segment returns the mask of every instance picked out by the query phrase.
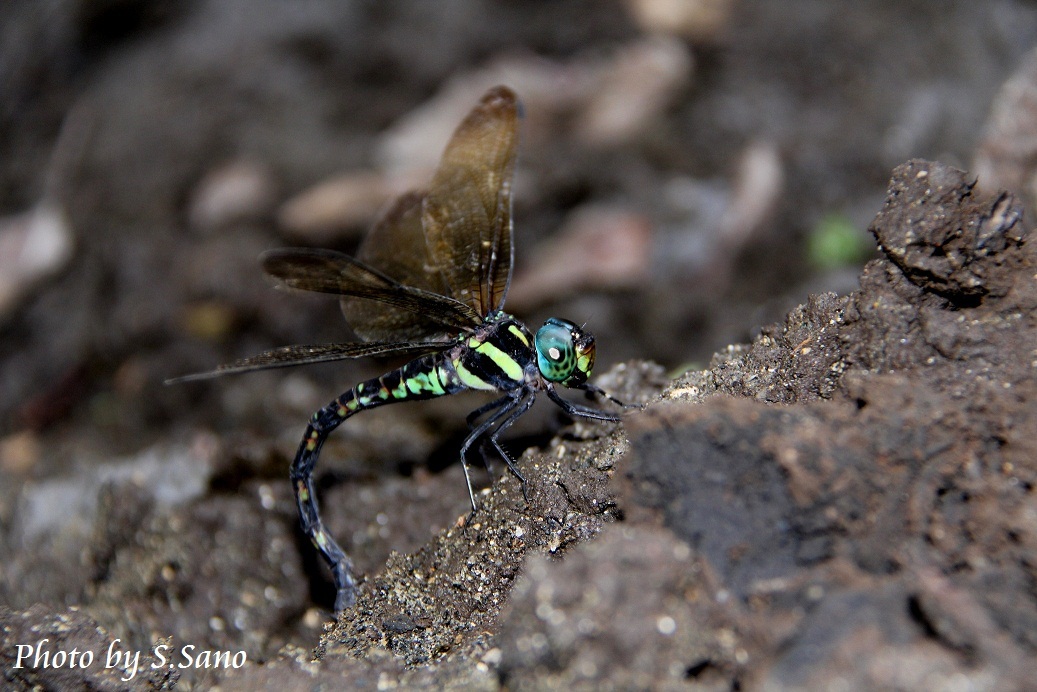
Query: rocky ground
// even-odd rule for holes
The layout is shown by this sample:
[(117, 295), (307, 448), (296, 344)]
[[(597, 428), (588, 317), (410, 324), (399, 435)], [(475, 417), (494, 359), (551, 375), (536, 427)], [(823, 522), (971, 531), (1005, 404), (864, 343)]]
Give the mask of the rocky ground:
[[(210, 672), (200, 681), (244, 688), (334, 689), (346, 675), (355, 686), (374, 687), (388, 680), (441, 687), (534, 689), (573, 687), (661, 688), (689, 684), (705, 688), (1026, 689), (1037, 639), (1037, 605), (1032, 590), (1037, 544), (1037, 351), (1037, 253), (1028, 241), (1019, 204), (1009, 193), (981, 194), (966, 173), (917, 159), (896, 169), (886, 202), (871, 228), (885, 256), (866, 265), (858, 292), (815, 296), (749, 345), (719, 353), (708, 370), (686, 372), (655, 398), (659, 370), (636, 362), (614, 368), (601, 382), (619, 395), (649, 403), (617, 425), (578, 424), (520, 460), (531, 490), (528, 503), (511, 476), (497, 481), (471, 525), (445, 528), (412, 554), (395, 554), (363, 583), (357, 605), (324, 633), (315, 655), (291, 647), (237, 670)], [(46, 637), (54, 650), (107, 650), (115, 636), (129, 649), (144, 647), (154, 631), (181, 631), (182, 641), (224, 646), (213, 618), (257, 633), (282, 618), (283, 594), (302, 578), (280, 551), (294, 549), (283, 495), (266, 511), (212, 485), (199, 499), (161, 516), (142, 498), (111, 490), (90, 551), (94, 592), (85, 607), (70, 612), (40, 606), (4, 615), (4, 657), (9, 681), (28, 686), (78, 684), (117, 689), (123, 669), (55, 670), (14, 669), (14, 644)], [(154, 687), (173, 683), (180, 671), (164, 668), (140, 673)], [(436, 488), (406, 497), (420, 514), (438, 501)], [(103, 632), (91, 617), (111, 620), (113, 610), (125, 617), (125, 632)]]
[[(532, 16), (506, 4), (459, 2), (441, 16), (424, 4), (312, 3), (308, 15), (262, 1), (244, 18), (233, 2), (71, 1), (0, 8), (0, 205), (0, 656), (6, 685), (15, 689), (336, 689), (426, 685), (470, 689), (1027, 689), (1037, 642), (1037, 252), (1028, 234), (1034, 206), (1034, 156), (1037, 12), (1009, 0), (981, 9), (966, 0), (928, 9), (877, 0), (834, 14), (822, 3), (732, 5), (711, 20), (650, 15), (647, 0), (590, 13), (583, 2), (559, 2)], [(542, 402), (506, 439), (528, 481), (528, 498), (499, 462), (478, 475), (480, 509), (470, 523), (457, 451), (474, 397), (368, 411), (329, 439), (317, 476), (325, 521), (349, 549), (362, 579), (357, 606), (331, 623), (331, 583), (300, 531), (285, 468), (314, 407), (390, 364), (332, 365), (164, 388), (163, 379), (285, 343), (345, 340), (337, 306), (272, 293), (254, 262), (263, 248), (297, 243), (352, 250), (375, 209), (425, 167), (488, 80), (511, 82), (528, 106), (516, 185), (517, 271), (508, 306), (534, 324), (546, 313), (586, 320), (599, 339), (598, 385), (640, 406), (617, 424), (568, 421)]]

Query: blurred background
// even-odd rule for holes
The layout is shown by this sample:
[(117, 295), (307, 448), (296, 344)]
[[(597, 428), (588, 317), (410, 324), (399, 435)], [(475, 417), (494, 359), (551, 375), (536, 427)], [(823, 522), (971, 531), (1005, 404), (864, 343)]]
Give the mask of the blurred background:
[[(309, 413), (356, 382), (395, 365), (390, 362), (341, 363), (167, 387), (162, 380), (281, 345), (353, 339), (334, 300), (274, 291), (256, 259), (267, 248), (300, 244), (353, 251), (380, 208), (401, 191), (425, 183), (453, 129), (486, 88), (502, 82), (517, 90), (526, 107), (515, 187), (516, 268), (507, 308), (535, 327), (550, 314), (584, 323), (598, 338), (598, 373), (628, 359), (652, 359), (671, 372), (707, 363), (713, 351), (744, 340), (816, 291), (850, 292), (873, 244), (866, 227), (880, 207), (892, 167), (923, 156), (971, 169), (989, 134), (1001, 88), (1037, 41), (1037, 4), (1024, 0), (560, 0), (552, 2), (501, 0), (8, 0), (0, 4), (0, 475), (3, 548), (13, 554), (43, 545), (48, 532), (72, 523), (89, 532), (99, 467), (109, 478), (124, 473), (168, 503), (211, 480), (218, 455), (258, 466), (273, 448), (272, 477), (283, 474)], [(455, 460), (465, 414), (481, 402), (468, 398), (373, 411), (338, 433), (321, 463), (341, 473), (377, 475)], [(12, 604), (47, 597), (47, 583), (19, 592), (8, 569), (2, 592)], [(557, 414), (541, 412), (515, 432), (538, 440)]]

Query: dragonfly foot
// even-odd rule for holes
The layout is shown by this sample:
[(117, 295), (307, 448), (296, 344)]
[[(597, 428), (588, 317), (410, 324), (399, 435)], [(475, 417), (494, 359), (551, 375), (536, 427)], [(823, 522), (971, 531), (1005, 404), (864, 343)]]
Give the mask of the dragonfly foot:
[(333, 577), (337, 588), (337, 592), (334, 609), (336, 616), (355, 605), (356, 599), (356, 584), (350, 571), (350, 567), (347, 561), (341, 561), (332, 568)]

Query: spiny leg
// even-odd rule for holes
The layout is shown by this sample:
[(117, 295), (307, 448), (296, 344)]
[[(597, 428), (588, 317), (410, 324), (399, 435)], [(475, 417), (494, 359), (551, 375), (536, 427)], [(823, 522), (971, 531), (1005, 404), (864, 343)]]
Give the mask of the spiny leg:
[(466, 424), (470, 430), (474, 429), (475, 421), (484, 414), (492, 410), (502, 406), (514, 398), (513, 394), (509, 393), (484, 405), (466, 415)]
[(636, 404), (627, 404), (614, 397), (602, 388), (590, 383), (584, 383), (576, 387), (589, 393), (603, 397), (625, 409), (635, 409), (644, 410), (644, 406)]
[(577, 405), (560, 396), (552, 387), (546, 389), (548, 395), (551, 400), (570, 416), (588, 418), (598, 420), (616, 422), (622, 420), (619, 415)]
[(328, 435), (352, 413), (339, 402), (350, 394), (345, 394), (337, 400), (315, 413), (312, 417), (290, 469), (290, 476), (295, 493), (302, 528), (330, 568), (336, 585), (335, 613), (339, 613), (354, 604), (356, 585), (352, 575), (352, 565), (347, 555), (325, 528), (320, 517), (312, 476), (322, 446)]
[[(462, 466), (468, 487), (472, 510), (468, 518), (469, 522), (477, 510), (477, 505), (472, 487), (468, 469), (467, 453), (475, 441), (487, 433), (498, 421), (506, 416), (521, 403), (524, 392), (510, 394), (492, 403), (496, 404), (500, 407), (488, 418), (471, 431), (464, 441), (460, 451)], [(524, 486), (525, 480), (508, 460), (509, 467)], [(472, 413), (482, 414), (493, 408), (485, 406)]]
[(520, 405), (510, 407), (516, 409), (490, 434), (490, 441), (500, 455), (505, 461), (511, 471), (520, 482), (524, 499), (528, 504), (527, 484), (525, 479), (518, 470), (515, 462), (510, 455), (502, 446), (499, 441), (499, 435), (529, 410), (535, 401), (535, 393), (530, 391), (524, 399), (519, 399)]
[[(484, 405), (466, 415), (466, 424), (470, 432), (474, 429), (478, 418), (490, 411), (500, 407), (506, 404), (513, 399), (513, 395), (509, 393)], [(493, 474), (489, 462), (482, 450), (481, 444), (474, 449), (479, 455), (488, 473)]]

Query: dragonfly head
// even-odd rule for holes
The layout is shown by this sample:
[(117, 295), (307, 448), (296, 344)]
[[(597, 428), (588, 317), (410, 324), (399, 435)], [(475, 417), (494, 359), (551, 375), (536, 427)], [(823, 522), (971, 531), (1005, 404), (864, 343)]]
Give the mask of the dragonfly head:
[(575, 324), (567, 320), (550, 317), (535, 335), (535, 348), (537, 355), (538, 368), (545, 379), (562, 384), (567, 387), (576, 387), (586, 382), (592, 370), (595, 358), (595, 347), (594, 338), (591, 334), (584, 332)]

